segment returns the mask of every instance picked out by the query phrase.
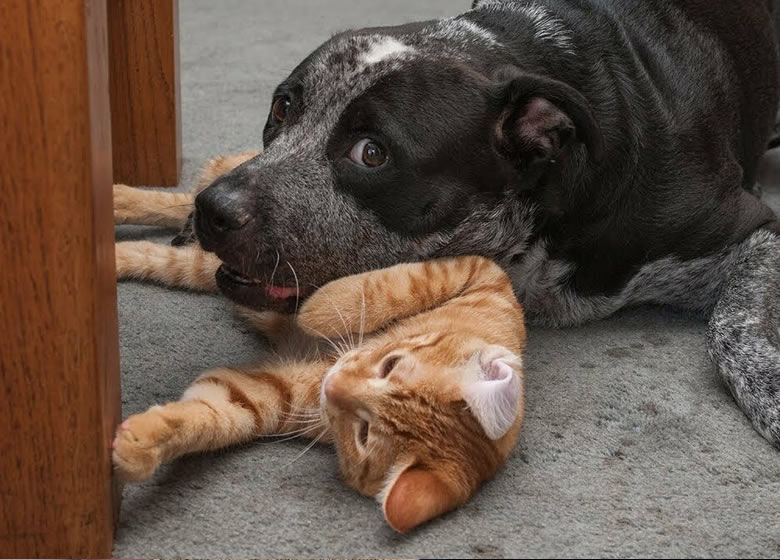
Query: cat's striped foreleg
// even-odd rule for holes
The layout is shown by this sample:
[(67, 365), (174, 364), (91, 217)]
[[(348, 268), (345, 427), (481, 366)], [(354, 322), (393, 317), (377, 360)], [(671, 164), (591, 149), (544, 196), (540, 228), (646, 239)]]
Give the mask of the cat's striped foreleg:
[(320, 380), (326, 366), (313, 362), (308, 364), (288, 364), (272, 371), (265, 369), (217, 369), (205, 373), (186, 390), (181, 400), (161, 406), (154, 406), (145, 412), (131, 416), (120, 425), (113, 446), (113, 461), (120, 475), (127, 480), (145, 480), (152, 476), (160, 465), (188, 453), (213, 450), (248, 441), (263, 435), (280, 435), (327, 439), (331, 437), (319, 411), (319, 392)]
[(222, 262), (213, 254), (205, 252), (197, 245), (175, 247), (144, 241), (132, 241), (116, 243), (116, 272), (118, 280), (146, 280), (156, 282), (166, 286), (184, 288), (198, 291), (217, 292), (215, 274)]

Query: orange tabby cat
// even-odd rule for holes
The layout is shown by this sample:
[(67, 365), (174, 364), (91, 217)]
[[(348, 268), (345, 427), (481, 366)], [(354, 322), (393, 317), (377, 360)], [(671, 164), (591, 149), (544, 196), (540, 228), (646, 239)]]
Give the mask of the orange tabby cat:
[[(387, 522), (396, 530), (404, 532), (462, 504), (501, 467), (514, 446), (523, 417), (523, 401), (521, 355), (525, 342), (523, 315), (506, 274), (495, 264), (479, 257), (464, 257), (413, 264), (405, 264), (336, 280), (317, 290), (301, 307), (296, 317), (243, 311), (249, 320), (270, 338), (275, 355), (263, 363), (239, 368), (220, 368), (201, 375), (179, 400), (130, 417), (119, 427), (112, 452), (116, 469), (127, 480), (149, 479), (160, 464), (187, 453), (211, 450), (268, 435), (296, 434), (334, 444), (343, 476), (349, 485), (381, 502)], [(213, 290), (213, 274), (220, 261), (195, 247), (174, 248), (151, 244), (121, 243), (117, 247), (118, 276), (156, 279), (167, 284)]]

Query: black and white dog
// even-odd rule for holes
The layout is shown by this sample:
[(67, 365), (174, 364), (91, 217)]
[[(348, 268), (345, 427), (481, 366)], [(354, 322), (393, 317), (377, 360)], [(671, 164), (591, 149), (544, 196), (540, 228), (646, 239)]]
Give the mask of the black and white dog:
[[(671, 305), (710, 317), (708, 347), (718, 370), (758, 432), (780, 447), (780, 220), (756, 195), (757, 166), (771, 135), (778, 106), (777, 52), (771, 2), (756, 0), (484, 0), (457, 18), (342, 33), (315, 50), (276, 90), (264, 135), (265, 153), (217, 180), (197, 197), (194, 224), (199, 243), (224, 261), (217, 278), (223, 292), (242, 304), (261, 309), (289, 309), (314, 288), (334, 278), (404, 261), (475, 253), (494, 258), (509, 271), (532, 322), (563, 327), (605, 317), (625, 306), (646, 303)], [(273, 287), (246, 280), (265, 277), (280, 262)]]

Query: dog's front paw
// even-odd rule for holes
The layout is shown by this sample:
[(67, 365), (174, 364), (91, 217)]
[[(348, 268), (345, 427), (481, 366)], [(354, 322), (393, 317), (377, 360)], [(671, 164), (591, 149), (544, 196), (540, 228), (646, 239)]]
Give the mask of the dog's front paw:
[(151, 478), (163, 459), (163, 451), (165, 444), (171, 437), (171, 428), (157, 409), (151, 409), (147, 412), (129, 417), (119, 427), (112, 445), (113, 451), (112, 457), (115, 468), (122, 479), (128, 481), (142, 481)]

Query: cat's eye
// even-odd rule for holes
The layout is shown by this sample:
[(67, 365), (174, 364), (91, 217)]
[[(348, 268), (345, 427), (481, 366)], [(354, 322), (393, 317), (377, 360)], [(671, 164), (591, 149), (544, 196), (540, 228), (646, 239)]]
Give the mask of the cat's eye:
[(387, 357), (380, 367), (379, 378), (386, 378), (393, 370), (400, 360), (401, 356), (396, 355)]
[(366, 448), (368, 442), (369, 434), (369, 425), (368, 421), (361, 419), (358, 426), (356, 434), (356, 441), (360, 449), (363, 450)]

